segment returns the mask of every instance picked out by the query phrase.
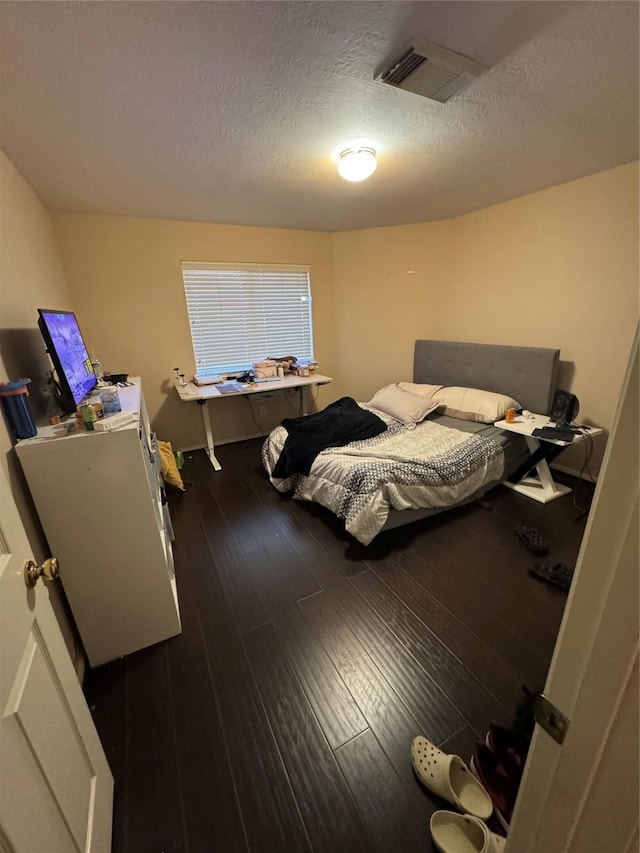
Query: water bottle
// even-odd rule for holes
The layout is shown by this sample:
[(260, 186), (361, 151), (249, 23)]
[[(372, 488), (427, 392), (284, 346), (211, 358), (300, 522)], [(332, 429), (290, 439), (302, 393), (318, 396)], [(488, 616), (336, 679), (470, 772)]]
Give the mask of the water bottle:
[(12, 431), (18, 440), (34, 437), (38, 432), (33, 418), (28, 399), (29, 393), (27, 386), (31, 381), (28, 377), (16, 380), (0, 383), (0, 398), (7, 420)]

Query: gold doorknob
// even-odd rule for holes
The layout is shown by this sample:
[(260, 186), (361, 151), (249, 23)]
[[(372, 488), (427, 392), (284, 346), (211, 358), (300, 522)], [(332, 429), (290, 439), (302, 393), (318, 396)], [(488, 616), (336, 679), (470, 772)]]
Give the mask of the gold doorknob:
[(43, 561), (42, 566), (39, 566), (32, 560), (27, 561), (24, 568), (24, 577), (27, 587), (34, 588), (37, 582), (40, 577), (50, 581), (54, 579), (58, 576), (58, 570), (59, 566), (57, 558), (51, 557)]

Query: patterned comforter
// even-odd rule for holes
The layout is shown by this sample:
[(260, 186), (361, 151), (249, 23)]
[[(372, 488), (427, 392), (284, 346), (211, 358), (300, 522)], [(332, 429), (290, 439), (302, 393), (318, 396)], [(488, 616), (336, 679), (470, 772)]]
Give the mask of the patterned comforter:
[(294, 491), (293, 498), (318, 502), (345, 520), (346, 530), (365, 545), (370, 543), (385, 524), (390, 508), (402, 510), (453, 506), (465, 500), (486, 484), (501, 481), (504, 469), (504, 455), (501, 445), (484, 436), (461, 431), (428, 420), (409, 430), (376, 411), (387, 423), (389, 429), (377, 437), (322, 451), (316, 458), (308, 475), (294, 475), (282, 480), (271, 476), (287, 436), (286, 430), (281, 426), (274, 429), (263, 445), (262, 460), (274, 487), (282, 492)]

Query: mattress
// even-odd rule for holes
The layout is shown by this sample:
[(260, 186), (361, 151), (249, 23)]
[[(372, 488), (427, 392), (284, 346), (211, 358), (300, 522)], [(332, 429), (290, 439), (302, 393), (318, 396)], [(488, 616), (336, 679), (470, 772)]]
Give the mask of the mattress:
[(487, 424), (462, 420), (440, 414), (430, 415), (429, 420), (460, 431), (483, 436), (499, 444), (503, 451), (505, 459), (505, 473), (503, 479), (505, 479), (522, 464), (530, 454), (525, 440), (522, 436), (496, 428), (493, 424)]
[(346, 530), (365, 545), (370, 543), (381, 530), (388, 526), (390, 513), (399, 516), (417, 511), (437, 512), (464, 503), (505, 479), (522, 464), (528, 454), (525, 440), (513, 433), (506, 433), (490, 425), (458, 420), (444, 415), (432, 416), (412, 430), (399, 424), (394, 420), (383, 415), (388, 430), (375, 438), (350, 443), (344, 447), (327, 449), (318, 454), (308, 475), (296, 474), (283, 480), (271, 476), (287, 437), (284, 427), (277, 427), (264, 442), (262, 454), (263, 463), (275, 488), (282, 492), (293, 492), (293, 498), (318, 502), (345, 520)]

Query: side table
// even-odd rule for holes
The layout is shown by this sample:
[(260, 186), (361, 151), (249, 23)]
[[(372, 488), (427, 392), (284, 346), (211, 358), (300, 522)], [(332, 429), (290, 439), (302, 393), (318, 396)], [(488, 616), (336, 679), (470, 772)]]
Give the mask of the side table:
[[(584, 427), (582, 432), (576, 433), (573, 443), (556, 439), (539, 438), (532, 435), (534, 429), (545, 426), (554, 426), (548, 416), (532, 413), (526, 417), (522, 414), (517, 416), (512, 424), (502, 420), (495, 422), (495, 426), (500, 429), (524, 435), (529, 450), (533, 455), (540, 447), (540, 442), (550, 443), (558, 447), (567, 447), (572, 446), (588, 437), (594, 438), (604, 431), (597, 427)], [(504, 480), (503, 485), (538, 502), (545, 504), (571, 492), (572, 488), (555, 482), (546, 459), (542, 459), (535, 463), (535, 474), (530, 473), (515, 484)]]

